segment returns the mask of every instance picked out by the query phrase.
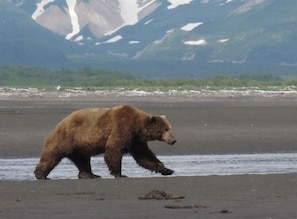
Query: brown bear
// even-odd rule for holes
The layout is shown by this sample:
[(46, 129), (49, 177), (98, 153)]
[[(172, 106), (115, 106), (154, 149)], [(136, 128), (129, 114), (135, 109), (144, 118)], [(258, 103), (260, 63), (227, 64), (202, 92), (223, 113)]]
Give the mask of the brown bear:
[(60, 162), (62, 158), (67, 157), (75, 164), (79, 171), (78, 178), (95, 178), (100, 177), (92, 173), (90, 162), (91, 156), (97, 155), (104, 152), (104, 158), (111, 174), (115, 177), (124, 177), (121, 173), (121, 164), (123, 153), (130, 153), (139, 165), (147, 169), (163, 175), (171, 175), (173, 170), (166, 168), (162, 162), (158, 160), (154, 154), (148, 147), (147, 142), (154, 140), (164, 141), (168, 144), (173, 145), (176, 141), (172, 133), (170, 124), (165, 116), (155, 116), (128, 105), (122, 105), (117, 107), (100, 109), (101, 108), (87, 108), (78, 110), (69, 115), (62, 120), (47, 137), (39, 162), (34, 172), (37, 179), (46, 179), (51, 170)]

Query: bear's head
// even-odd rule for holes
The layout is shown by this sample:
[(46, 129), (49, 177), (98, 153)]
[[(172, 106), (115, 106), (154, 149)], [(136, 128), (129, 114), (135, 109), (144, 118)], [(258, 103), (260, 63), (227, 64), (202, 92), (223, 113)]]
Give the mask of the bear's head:
[(176, 140), (172, 133), (172, 129), (170, 124), (169, 122), (164, 115), (160, 116), (149, 115), (147, 122), (144, 129), (145, 129), (145, 133), (147, 140), (155, 140), (164, 141), (168, 144), (172, 145), (177, 142), (176, 141)]

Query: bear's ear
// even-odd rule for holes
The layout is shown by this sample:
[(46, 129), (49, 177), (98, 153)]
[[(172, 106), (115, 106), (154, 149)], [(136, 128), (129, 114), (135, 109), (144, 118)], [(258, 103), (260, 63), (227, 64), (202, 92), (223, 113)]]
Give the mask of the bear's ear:
[(163, 119), (166, 119), (166, 116), (164, 115), (159, 116)]
[(149, 117), (149, 122), (151, 123), (155, 123), (157, 120), (156, 116), (153, 116), (153, 115)]

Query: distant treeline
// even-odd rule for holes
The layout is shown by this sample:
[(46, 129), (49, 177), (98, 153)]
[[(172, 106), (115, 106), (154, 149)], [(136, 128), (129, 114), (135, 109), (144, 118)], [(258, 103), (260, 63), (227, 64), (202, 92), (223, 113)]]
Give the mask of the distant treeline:
[(123, 81), (127, 81), (134, 80), (137, 78), (129, 74), (119, 72), (102, 70), (103, 69), (96, 69), (86, 68), (71, 70), (73, 69), (68, 69), (52, 70), (40, 68), (32, 67), (0, 67), (0, 86), (55, 86), (59, 85), (64, 86), (99, 86), (112, 86)]
[(63, 87), (82, 87), (90, 89), (105, 89), (118, 87), (143, 89), (186, 89), (214, 89), (235, 88), (239, 89), (243, 87), (248, 88), (270, 89), (273, 87), (291, 87), (297, 86), (297, 79), (286, 79), (278, 76), (266, 75), (225, 76), (214, 76), (207, 78), (172, 78), (150, 79), (145, 79), (126, 73), (98, 69), (84, 68), (71, 70), (69, 69), (51, 70), (32, 67), (0, 67), (0, 87), (12, 86), (21, 87), (27, 86), (49, 88), (49, 89), (59, 85)]

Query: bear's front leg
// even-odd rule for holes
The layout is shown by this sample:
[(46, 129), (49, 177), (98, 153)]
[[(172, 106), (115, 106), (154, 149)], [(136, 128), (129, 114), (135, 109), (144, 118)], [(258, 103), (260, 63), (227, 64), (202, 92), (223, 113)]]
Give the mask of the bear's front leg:
[(159, 163), (156, 171), (157, 173), (161, 173), (163, 175), (171, 175), (175, 172), (174, 171), (165, 167), (163, 163)]
[(39, 163), (36, 167), (34, 171), (35, 177), (38, 179), (47, 179), (48, 174), (49, 174), (54, 167), (61, 161), (62, 157), (62, 156), (57, 153), (49, 147), (45, 147), (45, 148), (42, 153), (41, 156)]
[(118, 150), (111, 148), (107, 148), (104, 155), (104, 158), (107, 165), (111, 174), (112, 175), (117, 178), (118, 177), (126, 177), (126, 176), (121, 174), (121, 166), (123, 153), (119, 150)]
[(130, 151), (133, 157), (140, 166), (149, 170), (153, 171), (157, 173), (161, 173), (163, 175), (169, 175), (173, 174), (174, 171), (165, 167), (163, 163), (159, 160), (157, 158), (153, 152), (149, 149), (146, 143), (138, 143), (137, 145), (133, 145), (133, 146)]

